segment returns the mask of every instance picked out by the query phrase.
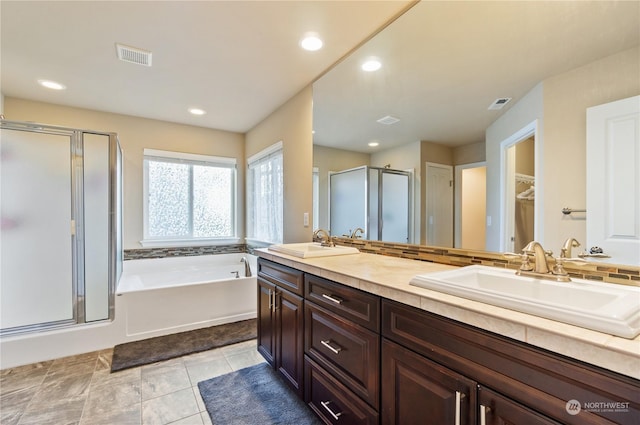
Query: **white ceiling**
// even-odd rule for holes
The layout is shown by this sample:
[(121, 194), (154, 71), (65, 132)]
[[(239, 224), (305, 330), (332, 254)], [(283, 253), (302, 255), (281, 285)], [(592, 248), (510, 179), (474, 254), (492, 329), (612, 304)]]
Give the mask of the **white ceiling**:
[[(485, 129), (541, 81), (616, 53), (636, 47), (640, 44), (640, 1), (423, 1), (415, 6), (369, 41), (314, 84), (314, 143), (353, 151), (372, 152), (423, 140), (453, 146), (485, 141)], [(382, 61), (383, 67), (374, 73), (363, 73), (358, 66), (369, 56), (376, 56)], [(512, 101), (502, 110), (488, 110), (489, 105), (498, 97), (512, 97)], [(389, 126), (378, 124), (376, 120), (387, 115), (397, 117), (401, 121)], [(378, 141), (381, 145), (374, 149), (367, 146), (368, 141)]]
[[(0, 4), (1, 34), (1, 91), (5, 97), (13, 97), (239, 132), (248, 131), (407, 6), (407, 1), (71, 1), (13, 1), (1, 0)], [(123, 62), (117, 59), (115, 42), (152, 51), (152, 68)], [(310, 31), (318, 32), (326, 45), (318, 52), (305, 52), (297, 45), (303, 34)], [(58, 92), (44, 89), (35, 82), (39, 79), (50, 79), (65, 84), (68, 89)], [(186, 110), (190, 107), (200, 107), (208, 112), (202, 117), (191, 116)]]

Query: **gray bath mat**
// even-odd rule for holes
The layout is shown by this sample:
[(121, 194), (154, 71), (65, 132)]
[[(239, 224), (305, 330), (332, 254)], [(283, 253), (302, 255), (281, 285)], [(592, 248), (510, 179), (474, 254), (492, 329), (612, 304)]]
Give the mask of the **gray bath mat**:
[(267, 363), (264, 363), (197, 383), (213, 425), (271, 425), (275, 424), (286, 425), (318, 425), (322, 423), (308, 406), (295, 395), (271, 367)]
[(139, 366), (228, 345), (256, 338), (257, 334), (257, 325), (256, 318), (242, 321), (168, 335), (117, 345), (114, 348), (111, 368), (111, 372)]

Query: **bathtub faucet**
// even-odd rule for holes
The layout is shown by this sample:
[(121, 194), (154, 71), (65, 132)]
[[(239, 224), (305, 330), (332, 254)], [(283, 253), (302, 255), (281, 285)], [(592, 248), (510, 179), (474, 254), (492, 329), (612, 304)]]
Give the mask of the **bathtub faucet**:
[(246, 257), (242, 257), (241, 260), (242, 264), (243, 262), (245, 266), (245, 277), (251, 277), (252, 275), (252, 273), (249, 261), (248, 260)]

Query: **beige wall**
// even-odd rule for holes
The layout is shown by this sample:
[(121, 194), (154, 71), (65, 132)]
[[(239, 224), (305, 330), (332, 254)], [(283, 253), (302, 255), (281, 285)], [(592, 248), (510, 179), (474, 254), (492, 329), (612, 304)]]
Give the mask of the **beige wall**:
[(498, 226), (500, 209), (499, 191), (500, 185), (500, 143), (526, 125), (537, 119), (539, 132), (536, 136), (536, 146), (538, 163), (536, 177), (536, 214), (541, 211), (536, 237), (548, 249), (558, 252), (564, 240), (569, 237), (574, 237), (584, 244), (586, 240), (585, 215), (562, 215), (561, 210), (565, 207), (580, 209), (586, 208), (586, 108), (640, 94), (640, 48), (633, 48), (559, 75), (548, 78), (533, 89), (486, 130), (487, 182), (487, 215), (492, 216), (493, 227), (487, 227), (487, 250), (498, 251), (500, 246)]
[(7, 97), (5, 101), (5, 114), (8, 119), (19, 121), (30, 121), (47, 124), (118, 133), (123, 153), (123, 223), (124, 231), (123, 244), (125, 249), (133, 249), (142, 247), (139, 243), (143, 236), (143, 206), (142, 202), (143, 184), (143, 149), (147, 148), (237, 158), (238, 163), (237, 213), (238, 237), (244, 238), (244, 172), (245, 168), (244, 138), (242, 134), (209, 129), (135, 117), (62, 106)]
[(318, 227), (330, 231), (329, 220), (328, 186), (329, 182), (328, 178), (329, 172), (341, 171), (362, 166), (369, 165), (371, 159), (369, 154), (325, 147), (326, 146), (313, 145), (313, 167), (318, 168), (319, 178), (319, 208)]
[[(283, 141), (284, 197), (284, 228), (283, 243), (311, 241), (312, 236), (312, 158), (313, 154), (312, 135), (312, 86), (308, 86), (294, 96), (246, 134), (246, 156), (249, 157), (255, 154), (279, 141)], [(303, 213), (309, 213), (309, 226), (305, 227), (303, 223)]]
[(461, 206), (461, 227), (460, 231), (461, 235), (461, 247), (465, 249), (471, 249), (484, 250), (486, 236), (486, 232), (484, 212), (486, 209), (486, 167), (476, 167), (462, 170), (463, 176), (461, 187), (463, 203)]
[(561, 210), (565, 207), (580, 209), (586, 208), (586, 195), (588, 189), (585, 184), (586, 178), (586, 108), (640, 94), (640, 48), (634, 48), (605, 58), (569, 72), (544, 80), (545, 146), (542, 163), (545, 180), (544, 193), (544, 211), (545, 216), (544, 233), (545, 248), (558, 252), (565, 239), (573, 236), (586, 248), (586, 214), (562, 215)]
[(480, 162), (484, 162), (486, 158), (486, 153), (485, 142), (479, 142), (456, 147), (453, 150), (453, 163), (456, 165), (468, 164)]

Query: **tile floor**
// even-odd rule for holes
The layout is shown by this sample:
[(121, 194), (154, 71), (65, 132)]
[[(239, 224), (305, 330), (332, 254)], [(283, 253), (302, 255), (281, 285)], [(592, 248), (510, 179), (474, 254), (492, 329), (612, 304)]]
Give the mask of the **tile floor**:
[(0, 371), (0, 425), (72, 425), (132, 425), (136, 424), (149, 425), (164, 424), (187, 425), (212, 424), (197, 387), (198, 382), (263, 362), (263, 358), (257, 353), (254, 340), (110, 374), (111, 349), (74, 356)]

